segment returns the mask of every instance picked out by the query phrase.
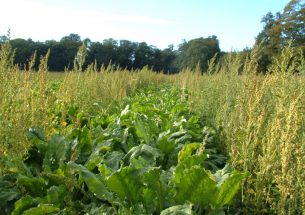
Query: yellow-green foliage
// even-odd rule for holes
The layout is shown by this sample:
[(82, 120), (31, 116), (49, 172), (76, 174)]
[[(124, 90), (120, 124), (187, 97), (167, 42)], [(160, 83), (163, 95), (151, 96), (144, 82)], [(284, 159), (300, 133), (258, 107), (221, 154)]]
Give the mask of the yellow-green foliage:
[[(21, 71), (16, 67), (12, 66), (13, 51), (6, 45), (1, 49), (0, 75), (0, 158), (4, 155), (20, 155), (24, 153), (28, 146), (25, 136), (26, 129), (34, 125), (40, 126), (50, 134), (55, 120), (59, 121), (60, 125), (65, 126), (65, 114), (69, 105), (74, 104), (86, 111), (106, 111), (110, 104), (115, 101), (123, 98), (140, 87), (144, 87), (148, 84), (158, 84), (162, 82), (170, 82), (182, 88), (190, 90), (189, 100), (192, 104), (193, 110), (203, 115), (209, 124), (218, 129), (223, 150), (229, 157), (231, 162), (238, 170), (251, 172), (251, 176), (243, 185), (240, 200), (242, 204), (241, 211), (247, 214), (301, 214), (305, 209), (305, 109), (305, 78), (300, 75), (294, 75), (293, 71), (298, 71), (301, 75), (305, 70), (305, 64), (301, 54), (290, 47), (286, 47), (274, 60), (266, 75), (258, 75), (257, 70), (259, 47), (255, 47), (247, 57), (237, 53), (228, 54), (218, 65), (212, 60), (209, 65), (209, 73), (202, 75), (198, 68), (195, 72), (186, 70), (177, 75), (168, 76), (154, 73), (146, 68), (140, 71), (127, 71), (110, 67), (99, 70), (93, 65), (83, 72), (78, 66), (76, 71), (67, 71), (61, 74), (47, 73), (46, 58), (42, 58), (39, 72), (27, 71)], [(54, 105), (60, 108), (62, 114), (58, 119), (54, 119)]]
[[(165, 81), (165, 75), (159, 75), (150, 71), (146, 68), (140, 71), (134, 72), (110, 67), (97, 70), (93, 64), (86, 71), (82, 71), (79, 67), (72, 71), (67, 71), (63, 73), (48, 73), (47, 62), (49, 53), (45, 56), (40, 56), (40, 64), (39, 71), (36, 72), (32, 70), (36, 56), (35, 53), (29, 64), (29, 69), (25, 71), (20, 69), (12, 64), (13, 55), (14, 53), (8, 43), (1, 47), (0, 76), (0, 156), (8, 155), (23, 155), (26, 151), (28, 147), (28, 143), (26, 139), (26, 130), (32, 126), (40, 126), (50, 134), (55, 122), (65, 126), (65, 115), (68, 108), (72, 105), (78, 106), (81, 110), (96, 109), (101, 111), (106, 110), (111, 103), (122, 98), (131, 93), (137, 88), (152, 83), (157, 83)], [(53, 112), (60, 112), (59, 116)]]
[(267, 75), (255, 75), (256, 56), (251, 53), (243, 68), (254, 68), (243, 75), (237, 75), (237, 70), (242, 66), (237, 64), (239, 56), (228, 56), (229, 60), (224, 68), (229, 69), (212, 76), (187, 72), (180, 74), (176, 77), (176, 82), (181, 86), (192, 90), (192, 97), (194, 110), (202, 113), (210, 124), (218, 128), (224, 145), (223, 147), (230, 157), (230, 161), (237, 169), (251, 172), (251, 177), (244, 183), (241, 200), (243, 205), (243, 213), (248, 214), (260, 214), (264, 213), (285, 214), (301, 214), (305, 209), (305, 115), (305, 77), (298, 75), (292, 75), (294, 71), (305, 72), (305, 66), (301, 67), (303, 60), (299, 54), (291, 54), (295, 51), (291, 47), (286, 47), (270, 67)]

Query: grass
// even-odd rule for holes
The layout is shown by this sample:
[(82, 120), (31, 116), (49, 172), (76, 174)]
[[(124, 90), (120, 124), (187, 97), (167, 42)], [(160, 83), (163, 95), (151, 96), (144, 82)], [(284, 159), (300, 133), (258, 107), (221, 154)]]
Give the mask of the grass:
[[(230, 158), (231, 163), (238, 169), (251, 172), (252, 176), (244, 185), (242, 193), (242, 199), (244, 207), (244, 213), (252, 213), (259, 214), (272, 212), (276, 214), (301, 214), (305, 207), (304, 195), (305, 195), (304, 173), (305, 141), (304, 131), (305, 115), (304, 109), (305, 105), (304, 88), (304, 76), (296, 76), (288, 71), (294, 71), (293, 65), (275, 58), (276, 65), (272, 65), (271, 69), (279, 72), (262, 76), (253, 74), (239, 75), (224, 72), (211, 76), (207, 75), (201, 76), (195, 73), (191, 74), (180, 74), (177, 80), (180, 85), (192, 90), (195, 111), (200, 112), (205, 116), (208, 122), (219, 130), (224, 147)], [(291, 62), (292, 56), (288, 59), (291, 49), (285, 49), (279, 57), (286, 61)]]
[[(305, 209), (305, 173), (304, 169), (305, 157), (305, 77), (294, 75), (293, 71), (304, 71), (303, 60), (291, 47), (286, 47), (271, 66), (268, 75), (256, 75), (257, 55), (258, 49), (254, 49), (244, 61), (242, 56), (235, 54), (228, 55), (220, 64), (212, 65), (209, 74), (202, 75), (199, 71), (190, 71), (186, 70), (176, 75), (167, 76), (155, 73), (146, 68), (140, 71), (132, 72), (120, 69), (104, 68), (99, 72), (92, 66), (82, 73), (74, 71), (58, 74), (48, 73), (43, 58), (40, 71), (36, 73), (29, 71), (20, 72), (17, 68), (11, 65), (9, 52), (2, 51), (0, 67), (0, 134), (0, 157), (7, 156), (22, 156), (27, 150), (29, 145), (25, 136), (25, 132), (29, 127), (36, 125), (42, 127), (48, 135), (52, 134), (54, 126), (61, 127), (65, 126), (66, 115), (70, 107), (74, 105), (79, 107), (86, 115), (96, 112), (111, 112), (112, 104), (131, 94), (137, 89), (142, 88), (150, 84), (170, 83), (180, 88), (189, 90), (189, 98), (191, 109), (205, 118), (206, 122), (217, 130), (220, 148), (229, 156), (231, 164), (239, 170), (252, 173), (243, 185), (239, 200), (242, 206), (241, 211), (246, 214), (301, 214)], [(244, 71), (243, 75), (239, 75), (240, 71)]]
[(242, 196), (242, 200), (245, 207), (245, 213), (268, 213), (272, 211), (277, 214), (287, 214), (298, 212), (303, 211), (304, 207), (304, 168), (305, 147), (304, 130), (304, 106), (305, 102), (303, 94), (304, 90), (304, 78), (294, 77), (283, 78), (277, 75), (273, 75), (261, 77), (253, 76), (239, 77), (221, 76), (194, 78), (193, 80), (199, 82), (197, 86), (191, 85), (186, 87), (192, 88), (194, 92), (193, 98), (195, 111), (203, 114), (208, 122), (219, 130), (222, 142), (232, 164), (238, 169), (251, 172), (252, 176), (244, 185)]

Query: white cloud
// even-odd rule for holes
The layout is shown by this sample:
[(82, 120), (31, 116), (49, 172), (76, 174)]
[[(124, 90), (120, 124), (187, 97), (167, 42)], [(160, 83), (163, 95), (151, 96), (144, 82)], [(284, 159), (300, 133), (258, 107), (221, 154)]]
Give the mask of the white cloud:
[(170, 21), (141, 15), (118, 14), (111, 12), (107, 12), (95, 10), (91, 10), (43, 4), (42, 2), (31, 0), (8, 0), (1, 2), (0, 17), (0, 35), (4, 35), (9, 27), (13, 37), (31, 38), (35, 40), (58, 39), (70, 33), (77, 33), (84, 37), (104, 39), (109, 37), (118, 38), (116, 37), (125, 38), (124, 34), (128, 35), (133, 34), (138, 34), (134, 30), (133, 26), (147, 26), (148, 29), (151, 25), (160, 26), (167, 26), (174, 23)]

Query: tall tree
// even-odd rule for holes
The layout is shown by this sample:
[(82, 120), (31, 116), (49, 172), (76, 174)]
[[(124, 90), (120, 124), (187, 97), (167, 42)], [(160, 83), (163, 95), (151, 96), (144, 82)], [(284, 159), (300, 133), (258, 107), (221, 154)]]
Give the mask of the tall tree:
[(77, 34), (71, 33), (70, 35), (66, 36), (63, 37), (60, 41), (59, 46), (55, 47), (59, 49), (59, 50), (62, 49), (63, 53), (64, 63), (66, 68), (70, 69), (73, 67), (73, 63), (76, 55), (79, 48), (82, 44), (80, 36)]
[(283, 13), (282, 17), (283, 31), (283, 36), (286, 40), (293, 39), (293, 42), (295, 46), (301, 46), (304, 50), (305, 46), (305, 0), (291, 0), (286, 6)]
[(153, 62), (154, 47), (152, 46), (148, 46), (146, 42), (142, 42), (140, 43), (139, 43), (135, 51), (135, 55), (134, 66), (136, 68), (142, 68), (147, 65), (148, 65), (152, 66)]
[(98, 42), (92, 42), (90, 46), (90, 49), (88, 53), (88, 61), (94, 62), (96, 59), (97, 65), (95, 65), (99, 68), (103, 65), (107, 67), (110, 63), (113, 64), (117, 64), (117, 41), (113, 39), (107, 39), (102, 42), (104, 43)]
[(282, 24), (282, 17), (281, 13), (277, 13), (275, 17), (271, 12), (268, 12), (262, 19), (262, 23), (264, 23), (264, 27), (262, 31), (258, 34), (257, 39), (258, 43), (262, 43), (263, 45), (267, 46), (268, 50), (268, 51), (273, 52), (278, 52), (278, 51), (282, 45), (282, 39), (283, 41), (282, 34), (283, 29)]
[(187, 42), (186, 41), (181, 44), (180, 45), (178, 51), (178, 56), (176, 61), (179, 69), (187, 68), (194, 69), (199, 65), (200, 69), (204, 72), (206, 71), (208, 66), (208, 62), (215, 54), (220, 52), (219, 43), (219, 42), (216, 36), (211, 36), (207, 38), (199, 38), (191, 40)]
[(118, 41), (111, 38), (109, 39), (107, 39), (103, 40), (103, 54), (102, 52), (103, 56), (103, 62), (106, 64), (104, 65), (109, 65), (110, 63), (114, 65), (116, 65), (118, 64), (117, 55), (118, 45)]
[(18, 64), (19, 66), (23, 68), (24, 67), (28, 64), (28, 58), (29, 60), (32, 54), (33, 54), (34, 50), (31, 50), (31, 48), (29, 42), (29, 41), (22, 39), (18, 38), (10, 41), (11, 46), (16, 50), (14, 60), (14, 64)]
[(120, 67), (129, 69), (133, 68), (133, 66), (135, 59), (135, 52), (137, 45), (136, 43), (126, 40), (120, 40), (118, 50), (118, 62), (120, 66)]
[(68, 68), (69, 66), (69, 60), (67, 60), (66, 51), (66, 49), (63, 43), (52, 40), (50, 40), (45, 42), (48, 48), (49, 47), (51, 51), (48, 61), (50, 71), (64, 71), (65, 67)]
[(274, 15), (270, 12), (265, 15), (262, 20), (264, 24), (263, 30), (259, 33), (255, 42), (263, 44), (263, 49), (262, 54), (259, 65), (261, 71), (266, 71), (268, 66), (271, 62), (272, 57), (280, 51), (282, 47), (288, 44), (288, 42), (292, 42), (293, 46), (302, 48), (305, 52), (305, 0), (291, 0), (285, 7), (282, 13), (278, 12)]
[(81, 38), (78, 34), (72, 33), (71, 32), (68, 36), (64, 36), (61, 40), (61, 42), (64, 41), (68, 41), (81, 42)]
[(162, 66), (162, 70), (166, 73), (176, 73), (177, 71), (177, 66), (175, 65), (175, 61), (177, 57), (177, 52), (178, 51), (174, 50), (174, 45), (169, 45), (168, 47), (163, 50), (162, 51), (161, 56)]
[(273, 55), (278, 53), (283, 45), (283, 40), (282, 33), (283, 29), (282, 22), (282, 14), (278, 12), (275, 16), (270, 12), (269, 12), (262, 18), (261, 22), (265, 24), (264, 25), (263, 29), (258, 35), (256, 39), (256, 43), (264, 45), (263, 46), (263, 48), (259, 62), (258, 70), (262, 72), (268, 71), (267, 70), (267, 66), (271, 63)]

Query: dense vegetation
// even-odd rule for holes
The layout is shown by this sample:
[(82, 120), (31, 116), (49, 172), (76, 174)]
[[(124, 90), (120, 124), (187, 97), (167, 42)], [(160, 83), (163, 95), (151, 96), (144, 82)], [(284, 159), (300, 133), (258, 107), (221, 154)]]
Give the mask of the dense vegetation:
[[(38, 52), (28, 59), (25, 66), (15, 65), (14, 51), (9, 42), (2, 43), (0, 52), (0, 214), (110, 214), (224, 214), (302, 214), (305, 209), (305, 174), (304, 169), (305, 147), (305, 83), (304, 74), (305, 70), (304, 47), (291, 38), (285, 30), (280, 33), (281, 43), (274, 52), (270, 52), (271, 37), (277, 24), (265, 25), (264, 31), (270, 38), (244, 52), (236, 52), (215, 56), (202, 65), (195, 59), (189, 67), (174, 75), (157, 74), (149, 67), (130, 72), (127, 68), (109, 65), (102, 67), (96, 62), (89, 64), (86, 60), (86, 46), (77, 46), (76, 57), (71, 58), (71, 66), (63, 73), (48, 73), (52, 53), (45, 51), (45, 56)], [(304, 2), (295, 0), (288, 3), (284, 17), (297, 17), (287, 22), (288, 18), (273, 20), (288, 29), (300, 18), (304, 9)], [(198, 47), (208, 42), (216, 42), (215, 37), (188, 41), (180, 52), (183, 60), (205, 50)], [(263, 55), (269, 55), (262, 75)]]
[[(260, 47), (255, 47), (247, 57), (246, 63), (240, 64), (245, 55), (235, 53), (225, 56), (221, 64), (209, 64), (209, 74), (202, 74), (198, 68), (194, 71), (187, 70), (176, 75), (169, 76), (155, 73), (146, 68), (136, 72), (109, 67), (100, 71), (93, 65), (82, 72), (78, 66), (72, 71), (59, 74), (47, 73), (47, 58), (42, 56), (38, 73), (31, 70), (21, 72), (17, 67), (13, 66), (12, 50), (7, 43), (1, 50), (1, 111), (0, 126), (1, 144), (1, 205), (3, 213), (9, 213), (13, 210), (24, 211), (48, 210), (61, 214), (75, 210), (91, 213), (95, 211), (116, 211), (120, 213), (135, 213), (139, 210), (143, 213), (158, 213), (162, 210), (181, 210), (200, 214), (220, 208), (229, 213), (269, 213), (300, 214), (304, 209), (304, 182), (303, 160), (305, 156), (304, 113), (304, 76), (295, 75), (296, 71), (305, 71), (303, 55), (291, 46), (285, 47), (271, 65), (267, 75), (258, 75), (257, 53)], [(192, 171), (216, 186), (217, 190), (201, 193), (196, 193), (206, 189), (185, 187), (177, 181), (175, 177), (180, 165), (184, 166), (190, 180)], [(215, 206), (216, 197), (222, 188), (217, 182), (218, 174), (234, 179), (236, 187), (228, 192), (233, 194), (223, 203), (228, 203), (237, 189), (239, 180), (245, 177), (245, 173), (249, 173), (234, 201), (229, 204)], [(152, 201), (149, 207), (145, 202), (150, 191), (146, 181), (146, 173), (132, 171), (138, 167), (160, 177), (166, 175), (162, 182), (166, 189), (165, 199), (160, 200), (157, 193), (150, 193), (157, 202)], [(123, 190), (117, 190), (108, 185), (110, 178), (122, 176), (126, 177), (136, 174), (136, 183), (141, 192), (136, 195)], [(97, 195), (91, 183), (98, 183), (105, 193), (111, 193), (112, 199)], [(178, 158), (185, 150), (189, 153), (185, 162), (192, 162), (187, 165)], [(183, 194), (184, 199), (177, 194), (185, 188), (194, 192)], [(59, 183), (60, 179), (72, 178), (71, 184)], [(40, 192), (32, 188), (34, 182), (36, 188), (41, 182)], [(206, 196), (207, 200), (199, 200), (197, 194)], [(238, 172), (230, 170), (225, 164), (231, 165)], [(197, 183), (189, 182), (199, 186), (200, 182), (194, 179)], [(233, 182), (224, 180), (224, 184)], [(70, 189), (76, 192), (64, 192)]]
[(234, 195), (238, 190), (240, 181), (247, 175), (232, 171), (229, 165), (223, 168), (225, 161), (223, 155), (217, 154), (214, 145), (214, 131), (204, 126), (199, 116), (189, 111), (186, 103), (187, 92), (178, 90), (171, 86), (161, 86), (159, 87), (148, 87), (144, 90), (137, 91), (132, 97), (125, 98), (118, 106), (126, 107), (120, 112), (114, 111), (113, 115), (97, 113), (93, 116), (85, 116), (76, 106), (70, 106), (65, 121), (64, 135), (56, 134), (47, 139), (40, 129), (34, 128), (29, 129), (28, 136), (32, 144), (25, 159), (10, 159), (5, 161), (6, 166), (13, 168), (0, 179), (0, 209), (2, 214), (78, 214), (103, 214), (170, 214), (175, 213), (194, 214), (221, 214), (225, 205), (231, 202)]

